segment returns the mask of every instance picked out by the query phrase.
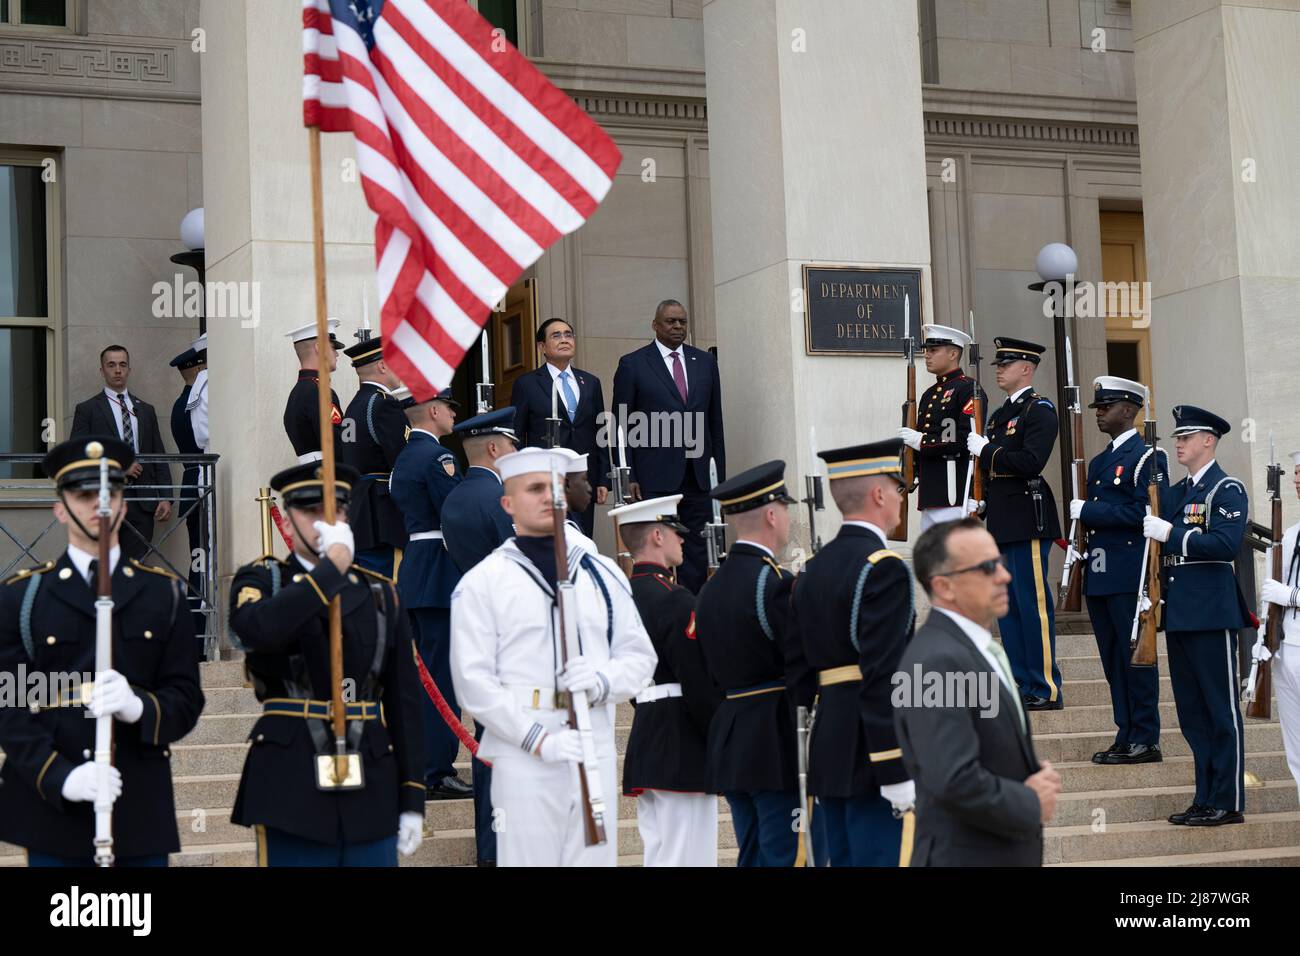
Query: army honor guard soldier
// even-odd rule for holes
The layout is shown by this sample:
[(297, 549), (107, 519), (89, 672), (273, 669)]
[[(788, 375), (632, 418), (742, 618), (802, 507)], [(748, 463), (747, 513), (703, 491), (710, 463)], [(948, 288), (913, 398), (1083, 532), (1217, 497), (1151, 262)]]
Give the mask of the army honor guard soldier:
[(999, 632), (1026, 710), (1054, 710), (1063, 707), (1060, 672), (1055, 660), (1054, 608), (1047, 581), (1050, 545), (1062, 535), (1052, 491), (1043, 475), (1057, 437), (1058, 417), (1052, 402), (1035, 392), (1031, 381), (1045, 348), (1033, 342), (998, 336), (994, 362), (999, 388), (1008, 395), (1006, 402), (989, 417), (985, 436), (973, 432), (967, 436), (967, 447), (987, 476), (985, 524), (995, 539), (1011, 573), (1008, 614), (999, 619)]
[[(112, 849), (117, 866), (166, 866), (168, 853), (179, 851), (169, 747), (195, 727), (203, 704), (192, 619), (186, 605), (183, 582), (168, 573), (122, 558), (117, 536), (124, 513), (124, 474), (135, 461), (132, 446), (116, 438), (85, 436), (62, 443), (48, 452), (43, 466), (58, 490), (54, 516), (67, 530), (67, 548), (57, 561), (12, 577), (0, 588), (0, 673), (17, 674), (18, 670), (46, 674), (53, 696), (21, 706), (0, 707), (0, 745), (6, 756), (0, 775), (0, 840), (26, 847), (31, 866), (90, 866), (95, 852), (95, 801), (100, 785), (99, 767), (92, 761), (97, 717), (113, 717), (113, 762), (106, 779), (112, 798)], [(111, 669), (96, 674), (96, 590), (100, 534), (108, 534), (113, 614)], [(109, 464), (111, 528), (102, 528), (97, 514), (101, 462)], [(80, 687), (67, 687), (66, 674), (81, 680)], [(31, 686), (19, 676), (14, 686)]]
[(789, 505), (795, 501), (786, 491), (783, 461), (775, 460), (746, 471), (714, 487), (710, 493), (735, 530), (736, 539), (721, 567), (701, 589), (696, 608), (696, 632), (711, 679), (725, 694), (710, 725), (707, 753), (711, 790), (727, 797), (739, 848), (738, 866), (791, 866), (800, 859), (795, 710), (797, 694), (787, 694), (787, 685), (801, 693), (815, 679), (807, 667), (790, 624), (790, 591), (794, 577), (775, 560), (789, 542)]
[(1215, 459), (1218, 443), (1231, 426), (1216, 414), (1192, 405), (1174, 407), (1177, 458), (1189, 474), (1161, 497), (1162, 515), (1144, 517), (1144, 536), (1164, 543), (1164, 618), (1170, 676), (1180, 728), (1194, 755), (1196, 789), (1191, 807), (1168, 817), (1175, 825), (1214, 826), (1244, 822), (1244, 737), (1238, 695), (1237, 637), (1239, 629), (1250, 625), (1251, 614), (1235, 578), (1234, 565), (1247, 526), (1249, 503), (1244, 485), (1224, 472)]
[(1153, 469), (1162, 487), (1167, 484), (1167, 463), (1162, 449), (1157, 462), (1134, 426), (1137, 413), (1147, 403), (1148, 391), (1143, 384), (1111, 375), (1094, 379), (1094, 400), (1088, 407), (1096, 409), (1097, 428), (1112, 439), (1105, 449), (1089, 462), (1085, 498), (1070, 500), (1069, 517), (1083, 523), (1087, 536), (1086, 552), (1083, 556), (1084, 592), (1103, 668), (1109, 687), (1116, 730), (1115, 742), (1107, 749), (1093, 755), (1092, 762), (1100, 764), (1160, 762), (1159, 677), (1157, 666), (1131, 666), (1130, 638), (1138, 600), (1136, 585), (1143, 573), (1143, 521), (1148, 501), (1148, 489)]
[(826, 463), (831, 493), (844, 518), (840, 532), (811, 559), (793, 585), (793, 614), (806, 663), (817, 674), (817, 696), (808, 764), (808, 792), (816, 797), (829, 859), (816, 861), (834, 866), (895, 866), (910, 856), (910, 847), (904, 847), (903, 819), (915, 802), (915, 788), (904, 766), (894, 726), (893, 677), (915, 624), (913, 581), (903, 558), (887, 548), (885, 527), (897, 516), (902, 496), (901, 440), (894, 439), (817, 453)]
[[(618, 786), (614, 728), (615, 704), (629, 699), (650, 683), (656, 664), (656, 653), (637, 612), (627, 580), (612, 560), (587, 550), (571, 532), (566, 533), (568, 566), (562, 572), (573, 587), (578, 651), (561, 667), (552, 485), (552, 469), (563, 471), (568, 460), (547, 449), (529, 448), (496, 460), (505, 490), (503, 505), (513, 518), (518, 533), (467, 572), (453, 594), (451, 663), (457, 694), (465, 710), (486, 728), (479, 753), (492, 762), (491, 799), (496, 819), (498, 866), (616, 866)], [(599, 784), (594, 793), (603, 795), (606, 842), (587, 846), (584, 840), (584, 811), (578, 766), (585, 754), (578, 730), (567, 725), (570, 694), (587, 694)]]
[(625, 505), (610, 511), (633, 558), (631, 584), (634, 600), (659, 657), (653, 684), (635, 695), (635, 714), (624, 760), (623, 793), (637, 798), (637, 823), (644, 847), (644, 866), (717, 866), (717, 798), (707, 787), (706, 747), (709, 724), (721, 696), (709, 678), (695, 632), (695, 595), (674, 581), (672, 571), (682, 563), (682, 540), (690, 531), (678, 519), (676, 509), (680, 494)]
[[(314, 322), (285, 333), (293, 345), (300, 364), (298, 378), (289, 395), (283, 417), (283, 425), (299, 463), (321, 460), (321, 440), (318, 387), (319, 371), (322, 363), (328, 364), (331, 373), (337, 368), (337, 352), (345, 347), (334, 335), (340, 320), (331, 318), (328, 322), (329, 350), (327, 355), (319, 356), (316, 343), (317, 330)], [(338, 395), (331, 388), (331, 418), (334, 431), (334, 449), (342, 448), (341, 428), (342, 416)]]
[[(335, 486), (340, 516), (334, 525), (324, 524), (321, 464), (312, 462), (279, 472), (270, 483), (281, 496), (294, 532), (294, 553), (283, 562), (269, 555), (238, 570), (231, 584), (230, 626), (246, 653), (247, 671), (264, 712), (249, 733), (250, 745), (232, 815), (233, 823), (256, 828), (260, 866), (393, 866), (399, 853), (413, 854), (422, 840), (425, 795), (420, 700), (409, 629), (391, 581), (352, 563), (353, 543), (345, 510), (358, 475), (349, 465), (337, 464)], [(329, 605), (336, 595), (342, 604), (343, 682), (353, 690), (345, 704), (348, 751), (361, 770), (339, 785), (329, 774), (332, 757)]]
[[(937, 523), (963, 517), (962, 500), (968, 461), (967, 437), (970, 433), (976, 383), (961, 370), (963, 351), (971, 345), (971, 337), (959, 329), (936, 325), (922, 325), (924, 356), (927, 370), (936, 376), (936, 382), (922, 394), (917, 407), (918, 429), (900, 428), (897, 436), (915, 452), (918, 477), (918, 507), (922, 512), (921, 531)], [(987, 405), (981, 390), (981, 401)]]

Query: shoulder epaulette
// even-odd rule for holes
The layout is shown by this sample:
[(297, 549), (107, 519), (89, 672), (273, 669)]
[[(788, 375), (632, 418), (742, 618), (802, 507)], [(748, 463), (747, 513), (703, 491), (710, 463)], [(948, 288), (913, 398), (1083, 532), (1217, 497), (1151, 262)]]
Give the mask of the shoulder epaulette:
[(3, 582), (6, 586), (24, 580), (33, 575), (46, 573), (55, 567), (56, 562), (50, 561), (42, 565), (32, 568), (23, 569)]
[(167, 570), (143, 564), (135, 558), (129, 559), (130, 564), (139, 570), (150, 573), (162, 576), (175, 581), (182, 581), (180, 577)]
[(387, 584), (395, 586), (395, 579), (386, 576), (357, 564), (352, 564), (351, 569), (359, 572), (369, 577)]
[(903, 560), (901, 555), (894, 551), (889, 549), (879, 549), (868, 556), (867, 560), (873, 565), (886, 558), (895, 558), (899, 560)]

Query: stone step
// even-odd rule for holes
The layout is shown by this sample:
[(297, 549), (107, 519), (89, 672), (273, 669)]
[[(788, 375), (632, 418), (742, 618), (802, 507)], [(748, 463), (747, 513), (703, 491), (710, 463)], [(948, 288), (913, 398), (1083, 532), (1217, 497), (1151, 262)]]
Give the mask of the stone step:
[[(1040, 758), (1054, 763), (1084, 761), (1090, 761), (1093, 754), (1109, 748), (1114, 741), (1114, 729), (1104, 732), (1065, 733), (1039, 736), (1034, 739), (1035, 750)], [(1247, 752), (1260, 751), (1274, 751), (1283, 749), (1281, 728), (1279, 723), (1258, 723), (1249, 720), (1244, 726)], [(1165, 728), (1161, 731), (1160, 743), (1164, 757), (1189, 755), (1191, 749), (1177, 727)]]
[(206, 692), (210, 688), (242, 688), (245, 683), (243, 659), (205, 662), (200, 665), (201, 677), (201, 685)]
[[(1073, 657), (1095, 657), (1098, 653), (1095, 635), (1090, 628), (1085, 632), (1079, 633), (1062, 633), (1058, 631), (1056, 635), (1056, 654), (1058, 661), (1062, 658)], [(1161, 656), (1167, 656), (1166, 635), (1162, 632), (1157, 637), (1157, 653)]]
[[(1036, 711), (1029, 714), (1035, 740), (1043, 736), (1064, 733), (1093, 733), (1114, 732), (1114, 724), (1112, 710), (1109, 704), (1083, 705), (1073, 704), (1067, 692), (1064, 709), (1053, 711)], [(1175, 703), (1170, 695), (1161, 699), (1159, 706), (1159, 716), (1162, 729), (1175, 729), (1178, 725)], [(1273, 717), (1267, 721), (1259, 721), (1242, 717), (1245, 725), (1277, 723), (1277, 708), (1275, 703), (1272, 709)]]
[(248, 745), (242, 742), (233, 744), (176, 744), (171, 749), (171, 763), (174, 782), (189, 777), (204, 777), (216, 775), (239, 774), (242, 770)]
[[(1075, 680), (1104, 679), (1105, 675), (1102, 663), (1094, 647), (1093, 653), (1089, 656), (1069, 657), (1057, 657), (1057, 663), (1060, 668), (1063, 680), (1067, 682)], [(1162, 675), (1167, 673), (1167, 657), (1161, 654), (1158, 658), (1157, 668)]]
[[(1133, 790), (1110, 790), (1063, 793), (1058, 801), (1057, 810), (1049, 828), (1124, 823), (1166, 819), (1170, 814), (1184, 810), (1192, 801), (1194, 786), (1152, 787)], [(1297, 790), (1294, 780), (1266, 781), (1262, 787), (1248, 788), (1246, 792), (1246, 813), (1271, 813), (1297, 809)]]
[(1300, 844), (1300, 811), (1248, 814), (1243, 824), (1206, 828), (1171, 825), (1164, 820), (1113, 824), (1098, 833), (1088, 826), (1050, 828), (1044, 835), (1044, 863), (1069, 863), (1232, 851), (1242, 851)]
[(1089, 867), (1115, 866), (1156, 868), (1171, 867), (1241, 867), (1245, 866), (1284, 867), (1300, 866), (1300, 846), (1284, 846), (1168, 855), (1067, 863), (1047, 864), (1054, 867), (1074, 866)]
[[(1061, 689), (1067, 707), (1105, 705), (1109, 708), (1111, 701), (1109, 684), (1103, 677), (1092, 679), (1065, 679)], [(1162, 673), (1159, 680), (1159, 699), (1165, 701), (1173, 701), (1173, 693), (1170, 679)]]
[[(1095, 790), (1126, 790), (1170, 786), (1194, 785), (1194, 768), (1192, 756), (1166, 758), (1163, 762), (1128, 766), (1113, 766), (1097, 765), (1090, 762), (1068, 762), (1054, 765), (1063, 778), (1063, 790), (1068, 793)], [(1278, 751), (1247, 753), (1246, 769), (1252, 771), (1262, 780), (1279, 780), (1290, 779), (1284, 752)]]
[(236, 687), (204, 687), (205, 704), (201, 716), (235, 714), (255, 715), (260, 713), (261, 707), (252, 688)]

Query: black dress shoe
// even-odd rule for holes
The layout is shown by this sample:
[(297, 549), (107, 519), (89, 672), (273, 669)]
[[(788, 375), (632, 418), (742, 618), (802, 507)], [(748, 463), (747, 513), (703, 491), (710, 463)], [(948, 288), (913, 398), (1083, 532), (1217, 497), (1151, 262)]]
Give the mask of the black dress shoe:
[(1162, 753), (1158, 745), (1146, 744), (1131, 744), (1111, 754), (1102, 762), (1111, 765), (1137, 764), (1163, 761)]
[(1114, 743), (1106, 750), (1094, 753), (1091, 760), (1094, 764), (1104, 764), (1109, 762), (1107, 758), (1112, 755), (1126, 751), (1129, 745)]
[(472, 785), (465, 783), (453, 774), (445, 777), (436, 785), (427, 787), (426, 800), (467, 799), (473, 797), (474, 793)]
[(1210, 808), (1204, 808), (1202, 812), (1188, 817), (1185, 823), (1189, 826), (1216, 826), (1228, 824), (1244, 823), (1244, 816), (1243, 812)]
[(1063, 698), (1059, 694), (1056, 701), (1052, 701), (1048, 698), (1032, 696), (1024, 696), (1022, 699), (1022, 705), (1026, 711), (1037, 711), (1058, 710), (1063, 709)]
[(1209, 809), (1195, 804), (1193, 804), (1183, 811), (1174, 813), (1167, 818), (1169, 823), (1176, 825), (1186, 825), (1191, 817), (1196, 816)]

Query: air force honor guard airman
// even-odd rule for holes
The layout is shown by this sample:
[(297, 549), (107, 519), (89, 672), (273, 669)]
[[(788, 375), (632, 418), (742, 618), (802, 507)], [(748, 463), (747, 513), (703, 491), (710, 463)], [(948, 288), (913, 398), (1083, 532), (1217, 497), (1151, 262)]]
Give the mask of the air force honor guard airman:
[[(344, 345), (333, 335), (339, 324), (339, 319), (328, 319), (328, 354), (321, 356), (317, 350), (315, 322), (285, 333), (293, 345), (300, 364), (298, 378), (289, 395), (283, 417), (283, 425), (299, 463), (321, 460), (320, 422), (318, 388), (319, 370), (322, 363), (326, 363), (332, 373), (337, 367), (337, 353)], [(331, 388), (331, 419), (334, 430), (334, 446), (337, 450), (342, 446), (341, 433), (342, 413), (337, 393)]]
[[(961, 362), (964, 351), (971, 343), (971, 337), (961, 330), (938, 325), (922, 325), (926, 370), (936, 376), (936, 382), (921, 395), (917, 409), (918, 429), (901, 428), (897, 436), (915, 452), (918, 477), (917, 503), (922, 515), (921, 531), (938, 522), (961, 518), (965, 480), (970, 454), (967, 448), (967, 437), (970, 433), (976, 383), (962, 372)], [(981, 401), (987, 404), (981, 389)]]
[[(264, 712), (250, 732), (248, 751), (232, 815), (233, 823), (257, 828), (259, 866), (396, 866), (398, 852), (413, 854), (422, 840), (424, 800), (422, 731), (411, 635), (391, 581), (352, 563), (353, 546), (346, 509), (357, 472), (345, 464), (336, 465), (337, 522), (324, 524), (321, 464), (312, 462), (287, 469), (274, 476), (270, 484), (281, 496), (294, 532), (294, 553), (284, 562), (269, 554), (237, 571), (231, 585), (230, 626), (246, 653), (246, 668)], [(342, 607), (343, 678), (354, 690), (345, 703), (348, 751), (360, 765), (360, 777), (341, 787), (332, 786), (332, 759), (329, 604), (337, 595)]]
[(898, 866), (901, 857), (910, 857), (910, 847), (904, 848), (903, 819), (915, 802), (915, 788), (904, 766), (895, 730), (892, 701), (893, 677), (915, 624), (913, 581), (903, 558), (887, 548), (885, 526), (897, 518), (902, 496), (901, 440), (896, 439), (818, 453), (826, 463), (831, 494), (844, 519), (840, 532), (809, 561), (793, 585), (793, 614), (806, 663), (817, 674), (817, 695), (808, 769), (808, 792), (816, 797), (830, 859), (816, 861), (834, 866)]
[[(561, 671), (552, 508), (552, 468), (562, 468), (564, 460), (550, 450), (528, 448), (496, 461), (505, 489), (504, 507), (513, 517), (518, 534), (486, 557), (461, 579), (452, 599), (452, 667), (457, 693), (465, 709), (486, 727), (479, 753), (493, 763), (491, 799), (497, 821), (497, 849), (499, 866), (614, 866), (617, 861), (618, 781), (614, 729), (615, 705), (632, 697), (650, 683), (656, 664), (655, 651), (638, 614), (626, 579), (611, 559), (589, 552), (572, 533), (566, 534), (568, 565), (563, 572), (573, 584), (580, 652)], [(577, 730), (566, 725), (570, 693), (587, 693), (605, 811), (606, 843), (585, 847), (578, 763), (584, 754)]]
[(708, 791), (706, 757), (707, 730), (721, 696), (709, 677), (695, 632), (695, 595), (674, 581), (672, 571), (682, 563), (682, 538), (690, 532), (676, 517), (680, 494), (640, 501), (610, 511), (633, 558), (631, 584), (634, 600), (659, 657), (653, 683), (635, 697), (635, 714), (624, 760), (623, 793), (637, 798), (637, 823), (644, 847), (644, 866), (717, 866), (717, 796)]
[[(31, 866), (92, 866), (99, 768), (91, 761), (97, 716), (114, 716), (114, 752), (109, 785), (115, 797), (112, 825), (116, 866), (166, 866), (168, 853), (179, 850), (169, 748), (195, 726), (203, 706), (192, 619), (187, 611), (183, 583), (166, 572), (122, 559), (117, 535), (124, 512), (124, 474), (136, 457), (130, 445), (115, 438), (87, 436), (64, 442), (47, 453), (43, 467), (58, 488), (54, 516), (67, 530), (67, 548), (57, 561), (17, 575), (0, 586), (0, 670), (17, 688), (32, 688), (32, 674), (43, 674), (56, 697), (0, 707), (0, 745), (6, 756), (0, 775), (0, 840), (27, 848)], [(96, 580), (99, 534), (109, 533), (113, 619), (112, 668), (74, 690), (64, 690), (62, 676), (96, 674)], [(101, 529), (97, 515), (100, 461), (109, 459), (113, 528)]]
[(696, 608), (696, 632), (710, 677), (725, 695), (710, 725), (707, 753), (711, 789), (728, 798), (739, 848), (739, 867), (794, 865), (800, 853), (796, 829), (801, 811), (798, 792), (795, 722), (796, 697), (816, 679), (808, 669), (790, 623), (790, 590), (795, 577), (775, 560), (789, 541), (789, 505), (794, 502), (786, 490), (783, 461), (775, 460), (748, 470), (714, 487), (711, 492), (737, 536), (724, 563), (700, 591)]
[(1174, 406), (1177, 459), (1189, 472), (1161, 498), (1162, 516), (1147, 515), (1143, 521), (1145, 537), (1164, 543), (1164, 616), (1170, 676), (1180, 728), (1193, 752), (1196, 787), (1192, 805), (1185, 811), (1169, 816), (1175, 825), (1212, 826), (1244, 822), (1244, 736), (1239, 701), (1238, 630), (1251, 624), (1251, 613), (1234, 575), (1234, 564), (1247, 526), (1249, 503), (1245, 485), (1226, 474), (1215, 458), (1218, 443), (1231, 427), (1218, 415), (1192, 405)]
[(393, 393), (402, 384), (384, 362), (381, 336), (373, 336), (344, 350), (361, 382), (345, 413), (343, 435), (347, 439), (337, 448), (344, 461), (359, 472), (360, 478), (351, 498), (349, 521), (356, 543), (356, 562), (385, 576), (396, 577), (406, 540), (403, 516), (390, 492), (389, 481), (393, 466), (406, 443), (407, 419)]
[(1087, 535), (1086, 553), (1082, 557), (1086, 601), (1110, 695), (1117, 732), (1112, 746), (1092, 756), (1094, 764), (1123, 764), (1161, 761), (1159, 711), (1159, 676), (1157, 666), (1131, 666), (1130, 638), (1137, 605), (1137, 587), (1143, 573), (1144, 538), (1141, 533), (1149, 497), (1148, 489), (1153, 470), (1162, 489), (1167, 486), (1168, 464), (1162, 449), (1156, 462), (1133, 423), (1148, 398), (1147, 389), (1140, 382), (1105, 375), (1094, 380), (1094, 400), (1088, 407), (1096, 409), (1097, 428), (1112, 439), (1104, 450), (1089, 462), (1085, 498), (1070, 500), (1070, 519), (1081, 521)]
[(967, 437), (967, 449), (978, 458), (986, 476), (986, 526), (998, 544), (1012, 576), (1008, 614), (999, 619), (999, 632), (1026, 710), (1054, 710), (1063, 707), (1060, 672), (1055, 661), (1054, 607), (1047, 582), (1049, 554), (1053, 542), (1061, 537), (1060, 523), (1051, 489), (1042, 475), (1058, 435), (1058, 415), (1051, 401), (1035, 392), (1031, 381), (1045, 347), (1024, 340), (997, 337), (995, 362), (998, 387), (1008, 395), (1006, 402), (989, 416), (985, 436), (971, 432)]

